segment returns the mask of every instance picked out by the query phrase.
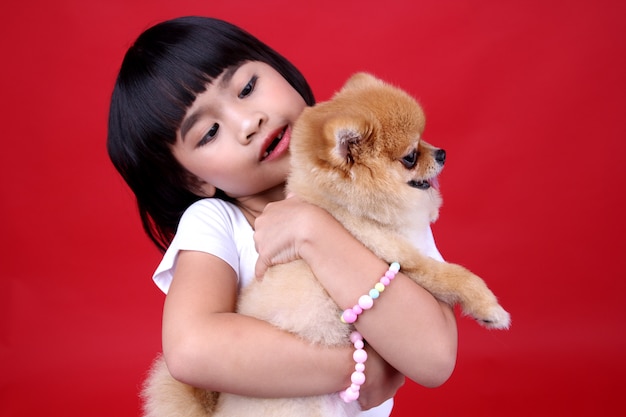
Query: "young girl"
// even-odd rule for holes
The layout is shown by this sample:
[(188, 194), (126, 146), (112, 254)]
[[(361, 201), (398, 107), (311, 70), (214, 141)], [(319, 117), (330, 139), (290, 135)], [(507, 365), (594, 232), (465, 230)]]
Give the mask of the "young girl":
[[(125, 55), (113, 93), (110, 111), (108, 149), (111, 160), (135, 194), (143, 226), (149, 237), (165, 254), (152, 279), (167, 294), (163, 314), (163, 353), (171, 374), (180, 381), (209, 390), (261, 397), (307, 396), (337, 392), (349, 386), (354, 365), (352, 348), (320, 348), (264, 322), (235, 313), (238, 290), (256, 278), (260, 279), (269, 266), (302, 258), (309, 264), (323, 286), (342, 309), (349, 308), (389, 267), (359, 243), (327, 212), (293, 197), (285, 199), (284, 185), (289, 168), (289, 144), (292, 125), (305, 106), (314, 105), (313, 94), (300, 72), (280, 55), (241, 29), (214, 18), (186, 17), (163, 22), (143, 32)], [(455, 317), (449, 306), (434, 299), (428, 292), (400, 273), (371, 310), (361, 315), (356, 326), (367, 342), (367, 377), (358, 397), (365, 416), (390, 416), (393, 396), (407, 376), (423, 386), (439, 386), (451, 375), (456, 359), (457, 338)]]

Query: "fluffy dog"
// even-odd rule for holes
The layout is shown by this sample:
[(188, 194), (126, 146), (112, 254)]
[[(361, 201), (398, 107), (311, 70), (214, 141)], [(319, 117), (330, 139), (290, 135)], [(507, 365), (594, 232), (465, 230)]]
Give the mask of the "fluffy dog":
[[(292, 171), (288, 179), (288, 189), (302, 198), (327, 210), (367, 247), (387, 262), (399, 261), (403, 272), (439, 299), (451, 304), (460, 304), (463, 311), (488, 328), (508, 328), (510, 315), (501, 307), (482, 279), (459, 265), (443, 262), (434, 246), (429, 227), (437, 219), (441, 201), (437, 180), (445, 161), (445, 151), (435, 148), (421, 139), (425, 121), (424, 113), (418, 103), (407, 93), (368, 74), (354, 74), (332, 99), (305, 110), (294, 126), (291, 145)], [(263, 280), (254, 282), (242, 291), (238, 307), (240, 313), (264, 320), (314, 343), (329, 346), (348, 346), (351, 326), (339, 320), (341, 312), (317, 281), (308, 266), (302, 260), (271, 267)], [(186, 416), (191, 417), (347, 417), (359, 414), (358, 402), (344, 403), (337, 394), (302, 398), (263, 399), (203, 391), (174, 381), (161, 358), (155, 362), (143, 392), (146, 417)]]

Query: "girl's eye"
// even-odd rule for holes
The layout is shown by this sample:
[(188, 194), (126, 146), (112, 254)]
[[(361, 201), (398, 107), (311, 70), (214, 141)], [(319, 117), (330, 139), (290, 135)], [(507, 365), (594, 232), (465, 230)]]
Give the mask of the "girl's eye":
[(242, 90), (238, 96), (239, 98), (243, 98), (247, 96), (252, 93), (255, 87), (255, 85), (258, 79), (258, 78), (255, 74), (250, 80)]
[(199, 147), (204, 145), (208, 143), (214, 139), (217, 134), (219, 129), (219, 125), (216, 123), (214, 124), (213, 124), (209, 130), (202, 138), (199, 142), (197, 146)]

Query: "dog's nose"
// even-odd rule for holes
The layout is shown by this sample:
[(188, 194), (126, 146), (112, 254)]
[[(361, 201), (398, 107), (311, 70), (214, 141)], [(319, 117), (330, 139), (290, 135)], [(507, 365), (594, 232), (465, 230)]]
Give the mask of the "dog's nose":
[(442, 149), (437, 149), (435, 152), (435, 159), (440, 165), (444, 165), (446, 157), (446, 151)]

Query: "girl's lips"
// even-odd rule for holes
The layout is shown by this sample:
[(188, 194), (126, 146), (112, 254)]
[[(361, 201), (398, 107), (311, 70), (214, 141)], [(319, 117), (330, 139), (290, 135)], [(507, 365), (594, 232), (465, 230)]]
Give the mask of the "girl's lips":
[(289, 148), (291, 130), (288, 126), (276, 131), (269, 135), (264, 144), (260, 157), (260, 161), (271, 161), (283, 155)]

